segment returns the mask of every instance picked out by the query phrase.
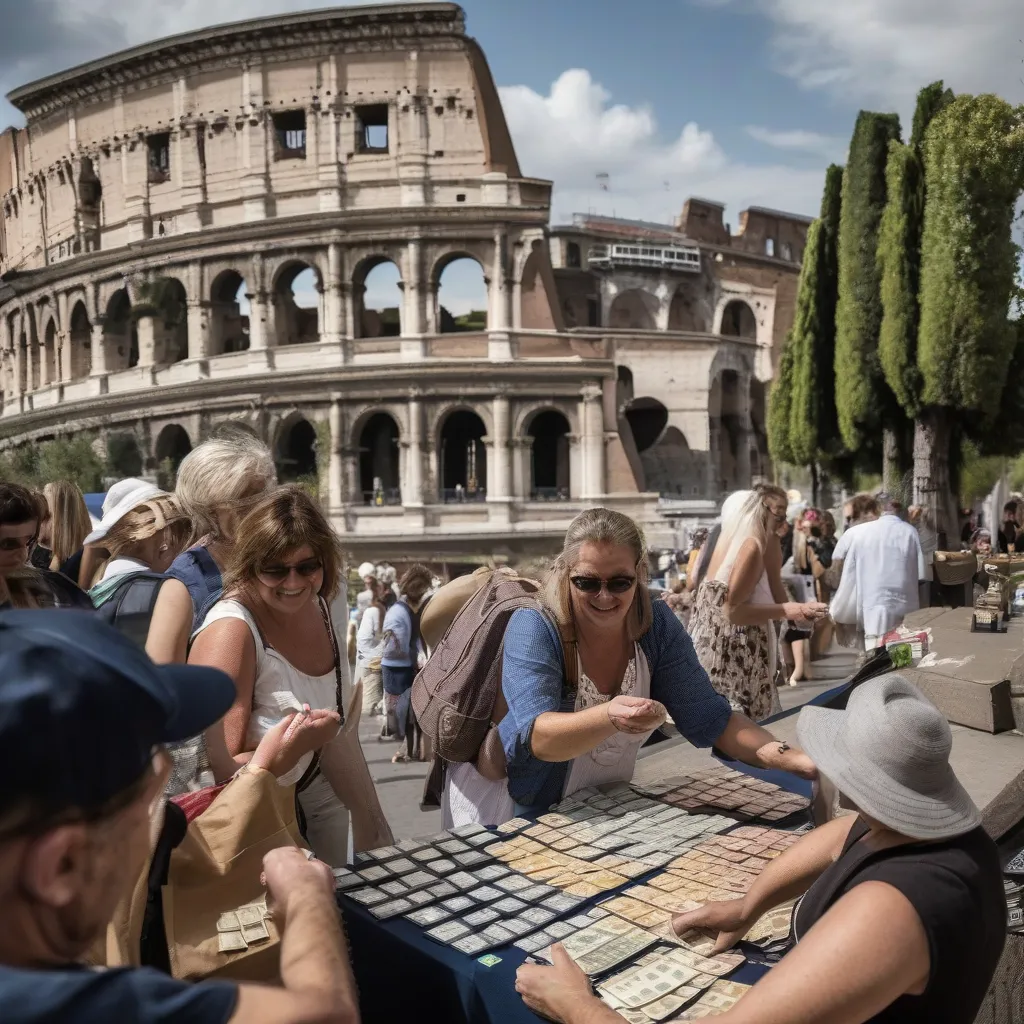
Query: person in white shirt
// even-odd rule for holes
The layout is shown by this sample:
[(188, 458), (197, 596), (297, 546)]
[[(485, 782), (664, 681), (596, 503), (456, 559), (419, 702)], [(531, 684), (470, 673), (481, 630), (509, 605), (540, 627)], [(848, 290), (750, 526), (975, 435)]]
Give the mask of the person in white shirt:
[(920, 607), (919, 581), (925, 578), (925, 561), (917, 529), (899, 517), (897, 503), (886, 493), (877, 497), (883, 515), (876, 520), (863, 522), (845, 531), (833, 553), (833, 560), (843, 562), (842, 575), (830, 609), (833, 620), (838, 624), (856, 627), (864, 638), (864, 650), (869, 651), (879, 646), (887, 633), (901, 625), (906, 615)]
[(383, 685), (379, 662), (382, 653), (383, 625), (391, 589), (382, 582), (374, 580), (372, 601), (361, 614), (356, 639), (356, 662), (360, 669), (360, 678), (363, 684), (362, 714), (368, 716), (383, 713)]

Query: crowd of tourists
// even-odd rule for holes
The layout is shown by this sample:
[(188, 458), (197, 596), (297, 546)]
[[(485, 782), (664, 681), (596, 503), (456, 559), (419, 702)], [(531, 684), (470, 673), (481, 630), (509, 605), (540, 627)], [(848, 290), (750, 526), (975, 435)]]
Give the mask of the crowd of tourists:
[[(750, 766), (830, 782), (853, 812), (821, 824), (766, 868), (745, 899), (707, 905), (675, 919), (678, 934), (696, 926), (718, 932), (717, 949), (732, 947), (765, 911), (803, 894), (793, 925), (797, 946), (723, 1018), (732, 1022), (972, 1021), (1002, 952), (1005, 909), (998, 853), (949, 764), (951, 736), (947, 721), (912, 684), (893, 672), (859, 685), (844, 711), (802, 710), (796, 747), (777, 739), (766, 722), (779, 708), (779, 686), (806, 677), (816, 644), (831, 644), (833, 628), (871, 652), (918, 602), (925, 569), (919, 531), (889, 496), (859, 496), (845, 509), (842, 535), (828, 510), (792, 506), (790, 494), (767, 484), (730, 496), (715, 527), (697, 539), (679, 587), (662, 601), (651, 587), (648, 545), (633, 519), (605, 508), (588, 509), (572, 520), (559, 555), (538, 573), (484, 571), (442, 585), (428, 566), (358, 565), (353, 602), (340, 543), (318, 502), (300, 487), (278, 485), (270, 451), (241, 432), (209, 439), (185, 456), (171, 493), (142, 478), (112, 484), (95, 525), (76, 486), (56, 480), (39, 493), (0, 481), (0, 767), (7, 781), (0, 799), (0, 1021), (351, 1022), (381, 994), (356, 989), (336, 904), (331, 869), (394, 841), (358, 738), (360, 719), (375, 719), (395, 761), (431, 760), (433, 791), (447, 828), (538, 816), (565, 797), (596, 785), (631, 781), (640, 748), (669, 721), (689, 743)], [(259, 910), (261, 896), (280, 938), (261, 982), (215, 979), (215, 955), (184, 968), (175, 941), (196, 906), (228, 913)], [(529, 1008), (567, 1024), (624, 1020), (592, 995), (588, 979), (558, 945), (552, 967), (521, 967), (516, 986)], [(469, 745), (450, 712), (440, 733), (433, 707), (442, 695), (449, 709), (472, 705), (478, 732)]]

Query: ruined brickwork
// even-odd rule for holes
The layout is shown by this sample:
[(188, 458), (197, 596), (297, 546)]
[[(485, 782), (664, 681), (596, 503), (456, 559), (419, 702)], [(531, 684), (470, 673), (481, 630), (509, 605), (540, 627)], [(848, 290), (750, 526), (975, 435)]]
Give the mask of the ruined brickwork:
[[(566, 261), (566, 234), (548, 231), (551, 183), (522, 175), (484, 54), (465, 33), (463, 11), (452, 3), (427, 3), (330, 10), (246, 21), (151, 43), (17, 89), (9, 98), (25, 115), (26, 127), (0, 134), (0, 447), (86, 430), (135, 453), (139, 472), (164, 477), (192, 446), (227, 423), (254, 432), (271, 444), (283, 479), (318, 478), (324, 505), (355, 554), (515, 559), (550, 550), (576, 510), (599, 500), (647, 522), (657, 541), (659, 491), (712, 507), (723, 489), (759, 470), (756, 391), (771, 374), (770, 352), (790, 316), (798, 253), (783, 261), (780, 248), (803, 239), (795, 219), (751, 209), (736, 239), (719, 234), (696, 274), (591, 271), (585, 263), (588, 244), (636, 231), (623, 221), (574, 227), (578, 265)], [(441, 303), (442, 277), (452, 260), (476, 260), (487, 292), (480, 323), (459, 324)], [(392, 263), (401, 288), (393, 309), (366, 308), (366, 275)], [(292, 287), (301, 274), (313, 281), (313, 302), (300, 305)], [(780, 255), (758, 253), (775, 236)], [(732, 302), (749, 305), (749, 321)]]

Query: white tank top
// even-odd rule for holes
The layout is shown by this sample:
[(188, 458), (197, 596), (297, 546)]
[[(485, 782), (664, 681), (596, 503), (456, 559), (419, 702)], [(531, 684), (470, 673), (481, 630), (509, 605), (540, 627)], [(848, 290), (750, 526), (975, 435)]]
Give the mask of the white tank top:
[[(302, 710), (303, 703), (314, 709), (339, 710), (337, 700), (337, 678), (334, 669), (321, 676), (310, 676), (300, 671), (274, 649), (265, 647), (258, 627), (250, 612), (238, 601), (227, 599), (219, 602), (209, 611), (198, 633), (214, 622), (226, 618), (240, 619), (247, 624), (252, 634), (256, 650), (256, 672), (252, 705), (247, 734), (247, 747), (252, 750), (270, 729), (289, 713)], [(308, 767), (313, 755), (309, 753), (302, 757), (296, 767), (279, 780), (283, 786), (297, 783)]]

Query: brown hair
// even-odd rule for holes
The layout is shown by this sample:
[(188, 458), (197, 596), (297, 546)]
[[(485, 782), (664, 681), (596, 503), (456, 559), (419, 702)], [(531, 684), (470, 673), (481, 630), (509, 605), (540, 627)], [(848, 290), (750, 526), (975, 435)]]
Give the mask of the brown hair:
[(39, 506), (38, 500), (33, 493), (26, 488), (14, 483), (0, 483), (0, 525), (16, 525), (35, 520), (38, 525), (42, 518), (42, 511)]
[(342, 570), (341, 550), (336, 536), (316, 501), (299, 486), (286, 486), (273, 491), (261, 499), (239, 524), (236, 541), (224, 578), (224, 592), (249, 589), (262, 570), (292, 551), (308, 545), (323, 564), (323, 582), (319, 592), (321, 597), (329, 601), (337, 594)]
[(56, 569), (74, 554), (82, 548), (85, 538), (92, 530), (91, 520), (81, 491), (77, 485), (67, 480), (58, 480), (46, 484), (43, 491), (48, 511), (52, 517), (51, 549), (53, 557), (49, 568)]
[(418, 563), (413, 565), (404, 573), (399, 582), (399, 589), (404, 596), (409, 588), (418, 582), (423, 584), (423, 593), (430, 589), (433, 581), (433, 573), (424, 565)]
[(652, 600), (648, 589), (649, 577), (646, 543), (642, 531), (635, 521), (622, 513), (599, 507), (583, 511), (571, 522), (564, 539), (563, 549), (551, 565), (542, 593), (544, 603), (560, 624), (574, 630), (570, 589), (570, 574), (578, 561), (580, 548), (587, 542), (628, 547), (634, 553), (637, 580), (633, 603), (627, 619), (630, 640), (636, 641), (650, 629), (653, 617)]
[(863, 493), (857, 495), (850, 501), (851, 513), (851, 520), (856, 523), (869, 516), (879, 517), (881, 511), (879, 503), (875, 497), (870, 494)]

